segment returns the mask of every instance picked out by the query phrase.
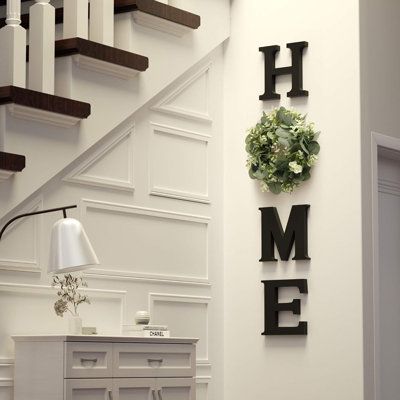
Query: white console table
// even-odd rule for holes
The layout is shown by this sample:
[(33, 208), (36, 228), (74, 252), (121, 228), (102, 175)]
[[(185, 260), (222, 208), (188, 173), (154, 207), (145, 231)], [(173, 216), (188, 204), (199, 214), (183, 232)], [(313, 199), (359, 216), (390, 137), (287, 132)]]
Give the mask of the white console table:
[(180, 338), (141, 338), (122, 336), (72, 336), (49, 335), (45, 336), (14, 336), (15, 346), (15, 400), (195, 400), (196, 339)]

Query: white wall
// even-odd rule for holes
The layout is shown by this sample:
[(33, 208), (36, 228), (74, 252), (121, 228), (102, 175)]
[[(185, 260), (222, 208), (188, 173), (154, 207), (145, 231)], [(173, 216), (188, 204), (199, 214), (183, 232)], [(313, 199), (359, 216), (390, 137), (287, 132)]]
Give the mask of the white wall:
[[(363, 400), (361, 213), (359, 49), (358, 30), (358, 1), (344, 0), (333, 2), (283, 0), (279, 1), (234, 0), (232, 4), (231, 37), (226, 47), (225, 72), (225, 189), (224, 193), (225, 245), (225, 399), (253, 399), (306, 400), (313, 399), (336, 400)], [(246, 130), (257, 122), (262, 111), (279, 105), (292, 106), (306, 114), (322, 132), (320, 159), (313, 172), (311, 180), (291, 195), (261, 193), (256, 182), (250, 180), (245, 167), (246, 156), (244, 146)], [(311, 204), (309, 219), (309, 246), (310, 262), (294, 262), (260, 263), (260, 213), (257, 209), (262, 206), (276, 206), (285, 225), (292, 204)], [(302, 298), (302, 319), (309, 322), (309, 334), (305, 337), (261, 337), (263, 329), (263, 279), (288, 279), (307, 278), (309, 287), (309, 296), (298, 296), (295, 291), (283, 291), (283, 301), (291, 296)], [(283, 94), (281, 102), (259, 102), (258, 97), (263, 91), (263, 55), (257, 51), (259, 46), (281, 45), (277, 66), (285, 66), (290, 64), (286, 43), (304, 40), (310, 42), (304, 58), (304, 86), (310, 93), (309, 99), (289, 99), (284, 95), (289, 89), (288, 78), (279, 79), (277, 90)]]
[[(222, 398), (223, 330), (222, 309), (223, 305), (222, 216), (222, 171), (219, 165), (222, 146), (223, 53), (219, 47), (125, 121), (43, 187), (29, 205), (17, 211), (47, 208), (69, 204), (78, 204), (80, 208), (69, 213), (82, 221), (101, 262), (101, 266), (86, 273), (93, 305), (81, 307), (84, 325), (96, 326), (102, 334), (120, 334), (122, 324), (132, 324), (136, 310), (150, 309), (153, 323), (168, 324), (173, 336), (198, 337), (197, 370), (198, 400), (217, 400)], [(66, 332), (67, 321), (56, 316), (53, 310), (55, 291), (48, 287), (50, 277), (46, 274), (50, 230), (53, 223), (62, 216), (52, 214), (23, 220), (10, 229), (0, 244), (0, 400), (10, 400), (13, 350), (12, 334), (32, 334)]]

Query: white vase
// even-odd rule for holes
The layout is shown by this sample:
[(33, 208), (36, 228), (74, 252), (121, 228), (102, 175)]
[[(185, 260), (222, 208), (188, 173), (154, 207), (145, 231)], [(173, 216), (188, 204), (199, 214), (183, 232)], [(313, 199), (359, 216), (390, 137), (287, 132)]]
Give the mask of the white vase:
[(68, 323), (68, 333), (72, 335), (81, 335), (82, 333), (82, 318), (78, 316), (69, 316)]
[(137, 325), (145, 325), (149, 324), (150, 320), (150, 316), (148, 311), (137, 311), (135, 315), (135, 321)]

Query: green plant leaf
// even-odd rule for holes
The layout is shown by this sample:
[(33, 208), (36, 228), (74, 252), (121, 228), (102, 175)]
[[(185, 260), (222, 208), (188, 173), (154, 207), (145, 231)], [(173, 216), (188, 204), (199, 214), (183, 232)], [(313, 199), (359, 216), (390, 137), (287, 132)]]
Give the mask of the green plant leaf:
[(267, 133), (267, 137), (272, 140), (276, 139), (275, 138), (274, 134), (272, 133), (274, 132), (268, 131)]
[(311, 154), (317, 155), (320, 151), (320, 146), (317, 142), (313, 141), (309, 144), (309, 150)]
[(316, 141), (317, 141), (320, 135), (320, 132), (315, 132), (313, 136), (313, 140)]
[(279, 143), (286, 147), (289, 147), (290, 145), (289, 141), (287, 139), (279, 137), (278, 140)]
[(296, 153), (297, 151), (302, 149), (300, 144), (299, 143), (295, 143), (291, 146), (290, 151), (292, 153)]
[(272, 193), (277, 194), (281, 193), (282, 189), (281, 184), (276, 182), (272, 182), (267, 185)]
[(277, 117), (281, 123), (286, 124), (284, 125), (290, 126), (294, 124), (294, 121), (290, 115), (288, 110), (283, 107), (282, 107), (278, 110), (277, 115)]
[(256, 177), (254, 175), (253, 166), (251, 166), (248, 171), (249, 175), (250, 178), (252, 179), (256, 179)]
[(261, 124), (265, 124), (267, 121), (267, 117), (264, 111), (263, 114), (261, 118)]
[(288, 131), (280, 127), (278, 127), (275, 133), (276, 133), (277, 136), (283, 138), (289, 138), (291, 137), (291, 133)]
[(304, 146), (304, 141), (303, 137), (300, 141), (300, 145), (303, 150), (306, 154), (309, 154), (309, 152), (305, 145)]
[(276, 169), (278, 172), (283, 171), (288, 169), (288, 160), (286, 158), (282, 158), (282, 159), (277, 160), (276, 165)]
[(267, 171), (263, 172), (259, 170), (258, 170), (253, 173), (253, 174), (255, 178), (255, 179), (262, 180), (267, 176)]
[(282, 180), (285, 182), (288, 180), (290, 172), (286, 169), (283, 174), (282, 176)]

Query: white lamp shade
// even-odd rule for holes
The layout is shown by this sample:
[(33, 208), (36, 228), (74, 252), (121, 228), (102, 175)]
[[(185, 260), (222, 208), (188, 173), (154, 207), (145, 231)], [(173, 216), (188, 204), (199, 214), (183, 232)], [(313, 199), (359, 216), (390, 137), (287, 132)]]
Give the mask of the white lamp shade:
[(83, 270), (88, 268), (92, 265), (99, 264), (99, 261), (87, 236), (82, 225), (78, 220), (71, 218), (63, 218), (55, 223), (52, 229), (50, 248), (50, 254), (48, 272), (57, 274)]

